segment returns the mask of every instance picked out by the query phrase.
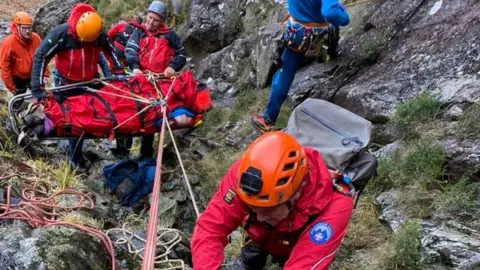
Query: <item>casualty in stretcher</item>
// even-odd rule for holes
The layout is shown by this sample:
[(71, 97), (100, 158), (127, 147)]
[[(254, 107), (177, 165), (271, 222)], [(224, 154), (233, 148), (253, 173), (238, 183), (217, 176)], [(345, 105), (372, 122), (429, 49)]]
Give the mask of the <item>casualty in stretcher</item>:
[[(166, 108), (166, 114), (172, 129), (194, 127), (203, 117), (205, 112), (212, 107), (209, 89), (204, 84), (197, 82), (190, 71), (185, 71), (174, 79), (159, 78), (143, 75), (137, 75), (128, 79), (128, 81), (118, 81), (107, 83), (99, 89), (94, 89), (88, 86), (80, 87), (84, 93), (66, 98), (59, 98), (59, 93), (50, 94), (45, 102), (35, 106), (22, 116), (23, 124), (22, 131), (38, 138), (51, 137), (113, 137), (119, 138), (153, 134), (159, 131), (163, 120), (163, 109)], [(176, 119), (183, 118), (183, 126), (178, 126)], [(77, 87), (74, 91), (78, 91)]]

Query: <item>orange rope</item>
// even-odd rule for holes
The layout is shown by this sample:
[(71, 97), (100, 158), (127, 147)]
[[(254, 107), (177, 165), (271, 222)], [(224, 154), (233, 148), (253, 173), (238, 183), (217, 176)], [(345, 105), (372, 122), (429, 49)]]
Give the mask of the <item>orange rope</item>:
[[(11, 186), (7, 186), (7, 200), (6, 204), (0, 204), (0, 220), (11, 219), (24, 221), (34, 228), (40, 227), (61, 226), (67, 226), (76, 228), (89, 234), (97, 237), (101, 239), (111, 257), (112, 265), (112, 270), (115, 270), (115, 265), (116, 261), (112, 242), (105, 233), (99, 230), (82, 225), (61, 221), (55, 219), (63, 213), (60, 212), (66, 212), (79, 209), (94, 209), (94, 203), (92, 199), (81, 192), (70, 189), (66, 189), (56, 193), (54, 195), (45, 198), (37, 197), (35, 193), (38, 181), (30, 188), (25, 188), (20, 196), (21, 200), (18, 204), (11, 205)], [(58, 206), (56, 201), (57, 197), (65, 194), (77, 196), (78, 202), (73, 206)]]
[(145, 249), (145, 254), (142, 266), (142, 270), (153, 270), (155, 266), (155, 254), (157, 239), (157, 227), (158, 219), (159, 205), (161, 182), (161, 171), (165, 130), (166, 121), (168, 121), (166, 114), (166, 108), (163, 111), (163, 118), (158, 149), (155, 177), (154, 185), (152, 193), (152, 200), (150, 206), (149, 217), (149, 221), (147, 234), (147, 238)]

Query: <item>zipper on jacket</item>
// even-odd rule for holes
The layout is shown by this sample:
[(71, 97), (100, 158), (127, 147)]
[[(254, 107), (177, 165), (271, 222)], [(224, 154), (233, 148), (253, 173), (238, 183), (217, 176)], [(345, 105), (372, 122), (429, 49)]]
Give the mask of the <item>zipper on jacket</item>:
[(351, 142), (353, 142), (357, 144), (361, 147), (363, 146), (363, 142), (362, 142), (357, 138), (359, 137), (349, 135), (344, 132), (338, 128), (337, 128), (331, 124), (328, 123), (307, 109), (302, 107), (301, 111), (315, 120), (322, 125), (338, 135), (342, 137), (343, 137), (342, 142), (343, 145), (347, 145)]
[(68, 77), (71, 77), (71, 72), (73, 61), (73, 50), (70, 50), (70, 62), (68, 74)]
[(154, 49), (150, 52), (149, 63), (149, 67), (152, 61), (152, 57), (154, 53), (154, 52), (157, 48), (158, 37), (157, 39), (155, 36), (155, 44)]
[(85, 79), (85, 53), (84, 48), (80, 49), (82, 50), (82, 78)]

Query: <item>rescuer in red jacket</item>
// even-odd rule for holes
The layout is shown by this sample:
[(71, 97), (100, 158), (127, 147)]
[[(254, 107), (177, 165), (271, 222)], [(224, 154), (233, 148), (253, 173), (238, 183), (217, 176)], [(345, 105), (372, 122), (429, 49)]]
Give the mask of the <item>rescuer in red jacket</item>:
[(193, 268), (207, 270), (220, 269), (224, 259), (224, 249), (228, 242), (227, 237), (241, 224), (248, 235), (241, 253), (242, 265), (243, 269), (263, 269), (269, 254), (286, 270), (310, 269), (327, 269), (334, 259), (343, 239), (346, 234), (349, 221), (353, 208), (353, 198), (334, 191), (331, 177), (320, 153), (310, 148), (303, 148), (294, 137), (281, 131), (265, 133), (249, 147), (240, 160), (234, 163), (220, 184), (219, 189), (210, 202), (206, 210), (197, 221), (192, 240)]

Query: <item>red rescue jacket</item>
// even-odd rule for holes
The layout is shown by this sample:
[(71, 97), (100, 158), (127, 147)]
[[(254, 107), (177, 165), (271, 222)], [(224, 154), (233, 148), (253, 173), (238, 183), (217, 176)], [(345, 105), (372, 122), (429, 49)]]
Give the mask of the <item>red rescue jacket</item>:
[[(309, 166), (309, 171), (302, 185), (301, 194), (289, 216), (270, 231), (266, 229), (264, 225), (257, 222), (251, 224), (248, 233), (254, 243), (271, 254), (276, 256), (289, 257), (284, 269), (326, 269), (331, 262), (346, 232), (348, 223), (353, 207), (353, 199), (334, 191), (329, 172), (319, 152), (309, 148), (305, 148)], [(240, 200), (234, 193), (237, 173), (239, 169), (240, 161), (238, 161), (230, 169), (220, 184), (219, 189), (210, 202), (206, 210), (201, 215), (197, 222), (192, 240), (192, 249), (194, 269), (201, 269), (210, 270), (219, 269), (224, 259), (224, 249), (227, 244), (227, 236), (242, 224), (247, 221), (250, 211), (247, 205)], [(318, 230), (311, 233), (316, 237), (325, 237), (325, 244), (319, 244), (311, 240), (310, 235), (311, 230)], [(318, 234), (319, 228), (328, 227), (332, 228), (330, 236)], [(328, 222), (328, 226), (322, 225), (322, 221)]]
[(104, 30), (94, 42), (81, 42), (76, 32), (76, 24), (83, 13), (96, 10), (91, 5), (85, 4), (78, 4), (72, 10), (67, 23), (59, 25), (49, 33), (35, 53), (35, 57), (31, 80), (32, 82), (32, 95), (37, 96), (42, 92), (43, 82), (39, 76), (43, 73), (52, 57), (55, 57), (55, 66), (63, 78), (70, 82), (75, 82), (92, 80), (96, 77), (98, 70), (97, 65), (100, 59), (100, 52), (103, 51), (106, 57), (116, 74), (123, 72), (123, 64), (120, 62), (115, 54), (115, 49)]

